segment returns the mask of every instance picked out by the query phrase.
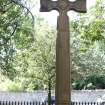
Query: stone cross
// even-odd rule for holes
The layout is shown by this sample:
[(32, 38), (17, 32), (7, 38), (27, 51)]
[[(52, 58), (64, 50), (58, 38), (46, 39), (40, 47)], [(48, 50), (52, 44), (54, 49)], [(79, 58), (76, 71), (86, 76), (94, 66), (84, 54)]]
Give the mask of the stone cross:
[(56, 10), (60, 13), (59, 14), (57, 22), (57, 32), (56, 49), (56, 86), (55, 93), (56, 105), (70, 105), (71, 103), (71, 98), (70, 94), (71, 90), (71, 66), (70, 59), (71, 61), (70, 56), (70, 39), (69, 34), (70, 36), (69, 25), (69, 19), (67, 15), (67, 12), (70, 10), (74, 10), (78, 12), (82, 12), (85, 13), (86, 11), (86, 0), (77, 0), (73, 2), (68, 0), (58, 0), (54, 1), (50, 0), (40, 0), (41, 7), (40, 10), (42, 12), (48, 12), (52, 10)]

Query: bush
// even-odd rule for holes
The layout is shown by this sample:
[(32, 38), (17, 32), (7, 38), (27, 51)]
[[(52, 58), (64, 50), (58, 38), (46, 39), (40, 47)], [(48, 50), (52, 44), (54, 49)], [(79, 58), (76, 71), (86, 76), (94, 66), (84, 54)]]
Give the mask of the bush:
[(73, 82), (75, 83), (72, 84), (73, 88), (73, 89), (79, 90), (84, 89), (105, 89), (105, 75), (100, 75), (92, 74), (94, 75), (90, 75), (83, 79), (81, 79)]

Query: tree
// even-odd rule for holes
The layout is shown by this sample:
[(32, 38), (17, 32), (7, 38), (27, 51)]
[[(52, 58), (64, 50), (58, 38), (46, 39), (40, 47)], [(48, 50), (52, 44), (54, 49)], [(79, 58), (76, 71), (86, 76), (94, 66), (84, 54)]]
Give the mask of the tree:
[[(83, 15), (84, 14), (78, 14), (78, 20), (76, 20), (72, 21), (71, 25), (72, 35), (71, 48), (72, 48), (71, 52), (72, 56), (72, 62), (73, 68), (72, 66), (72, 71), (75, 77), (73, 77), (72, 81), (74, 81), (73, 84), (74, 86), (75, 81), (81, 81), (81, 79), (85, 79), (85, 77), (90, 75), (92, 74), (96, 75), (98, 74), (102, 75), (105, 71), (104, 63), (105, 59), (104, 61), (105, 55), (104, 57), (105, 49), (105, 45), (104, 47), (105, 40), (104, 33), (104, 23), (105, 25), (104, 10), (105, 8), (103, 4), (104, 4), (104, 1), (102, 0), (97, 0), (97, 2), (95, 6), (90, 9), (87, 14)], [(81, 84), (83, 83), (82, 81)]]
[(43, 18), (39, 17), (38, 18), (36, 17), (37, 22), (36, 20), (35, 34), (34, 38), (35, 40), (28, 49), (21, 50), (17, 52), (14, 56), (14, 59), (13, 66), (16, 71), (16, 75), (14, 79), (16, 83), (17, 82), (20, 82), (25, 90), (29, 90), (31, 91), (39, 89), (44, 89), (45, 84), (48, 88), (54, 89), (55, 79), (55, 42), (56, 36), (55, 38), (56, 33), (55, 32), (55, 28), (51, 27), (50, 28), (46, 22), (44, 22)]
[(75, 86), (72, 88), (77, 89), (105, 89), (105, 75), (101, 75), (94, 74), (87, 76), (83, 79), (79, 80), (76, 81), (73, 86)]
[[(15, 91), (15, 89), (19, 90), (20, 91), (32, 91), (45, 88), (44, 87), (45, 84), (49, 90), (49, 96), (51, 100), (51, 89), (54, 89), (55, 81), (55, 46), (56, 32), (55, 27), (50, 27), (44, 20), (44, 19), (39, 16), (35, 16), (36, 20), (35, 27), (35, 31), (33, 31), (32, 24), (32, 17), (33, 17), (26, 5), (22, 5), (25, 3), (22, 1), (13, 1), (12, 4), (5, 0), (2, 0), (1, 4), (0, 5), (2, 5), (6, 8), (1, 8), (0, 12), (1, 11), (6, 10), (6, 12), (1, 12), (0, 23), (0, 45), (1, 43), (0, 50), (0, 67), (2, 74), (3, 75), (9, 77), (10, 84), (13, 84), (10, 86), (9, 84), (8, 89), (11, 90)], [(91, 8), (89, 12), (85, 15), (81, 14), (77, 14), (78, 19), (74, 20), (71, 21), (71, 53), (70, 53), (72, 57), (72, 85), (73, 85), (75, 89), (87, 89), (88, 84), (89, 84), (88, 90), (89, 89), (94, 89), (94, 85), (90, 85), (90, 80), (89, 78), (94, 78), (94, 75), (95, 75), (99, 74), (101, 75), (105, 73), (105, 51), (104, 24), (105, 20), (103, 15), (104, 11), (103, 1), (97, 0), (97, 3), (95, 7)], [(87, 83), (86, 82), (87, 78), (88, 78), (89, 82)], [(15, 88), (10, 87), (15, 85)], [(93, 74), (95, 74), (91, 76), (89, 75), (93, 73)], [(7, 8), (7, 7), (12, 7), (8, 9)], [(80, 80), (83, 79), (83, 81)], [(16, 5), (11, 5), (14, 4)], [(27, 13), (28, 10), (28, 15)], [(99, 78), (101, 77), (96, 77)]]
[[(21, 0), (20, 1), (12, 0), (1, 0), (0, 3), (0, 60), (0, 69), (2, 73), (6, 75), (10, 78), (13, 79), (14, 75), (16, 74), (12, 64), (13, 60), (13, 56), (16, 52), (16, 51), (24, 48), (24, 49), (28, 47), (31, 43), (33, 39), (32, 34), (33, 36), (33, 31), (32, 26), (33, 16), (31, 12), (30, 11)], [(32, 20), (31, 18), (32, 16)]]

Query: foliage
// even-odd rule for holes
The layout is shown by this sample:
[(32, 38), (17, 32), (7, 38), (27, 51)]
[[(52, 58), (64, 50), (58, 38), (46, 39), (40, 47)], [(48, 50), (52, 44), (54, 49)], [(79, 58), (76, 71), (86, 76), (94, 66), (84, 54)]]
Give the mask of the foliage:
[(10, 78), (13, 79), (13, 78), (15, 74), (15, 69), (14, 69), (12, 64), (13, 60), (13, 56), (16, 52), (16, 51), (20, 49), (24, 49), (30, 46), (31, 43), (33, 39), (32, 35), (33, 37), (32, 21), (30, 16), (32, 16), (31, 12), (29, 10), (22, 2), (23, 1), (7, 0), (1, 0), (0, 3), (0, 69), (2, 73), (6, 75)]
[(91, 74), (93, 75), (90, 75), (86, 77), (83, 79), (75, 81), (75, 83), (73, 85), (74, 89), (105, 89), (105, 75), (97, 75)]
[[(78, 85), (82, 76), (83, 81), (87, 75), (88, 76), (92, 74), (96, 75), (99, 74), (101, 75), (105, 73), (105, 66), (104, 68), (105, 60), (105, 38), (104, 23), (105, 25), (104, 10), (105, 8), (103, 4), (104, 4), (104, 1), (102, 0), (98, 0), (95, 6), (90, 9), (87, 13), (88, 14), (78, 14), (78, 19), (72, 21), (71, 23), (72, 33), (71, 31), (72, 36), (71, 39), (71, 43), (72, 65), (72, 71), (73, 75), (72, 80), (73, 85), (74, 85), (76, 80)], [(84, 87), (79, 87), (81, 88), (77, 88), (77, 89), (81, 89)], [(82, 80), (81, 82), (81, 86), (83, 84)], [(93, 89), (93, 87), (90, 88)]]
[[(87, 13), (88, 14), (79, 14), (79, 17), (77, 21), (76, 19), (76, 23), (77, 23), (75, 27), (74, 27), (78, 33), (80, 33), (81, 38), (85, 40), (85, 41), (89, 41), (93, 42), (98, 41), (100, 40), (105, 42), (105, 38), (104, 33), (105, 33), (104, 28), (105, 20), (104, 15), (105, 11), (104, 0), (97, 0), (96, 5), (90, 9)], [(86, 44), (88, 44), (87, 42)], [(91, 42), (90, 44), (92, 44)]]
[[(35, 40), (28, 49), (21, 50), (17, 52), (14, 56), (14, 62), (12, 63), (14, 68), (16, 72), (16, 76), (14, 77), (14, 81), (17, 82), (21, 83), (22, 87), (23, 87), (24, 91), (31, 91), (39, 89), (44, 89), (44, 87), (48, 88), (50, 81), (51, 87), (52, 88), (54, 88), (55, 82), (55, 40), (54, 35), (55, 37), (55, 32), (54, 28), (50, 28), (43, 20), (43, 19), (39, 17), (37, 18), (36, 16), (36, 25), (35, 34), (34, 38)], [(44, 28), (43, 26), (42, 24), (44, 24)]]
[[(35, 32), (32, 27), (33, 19), (33, 17), (31, 13), (27, 7), (26, 2), (23, 1), (25, 0), (13, 1), (1, 0), (0, 5), (0, 72), (3, 77), (3, 78), (0, 82), (0, 87), (3, 85), (5, 90), (14, 91), (32, 91), (45, 88), (49, 89), (49, 96), (52, 88), (53, 90), (55, 86), (55, 47), (56, 33), (55, 26), (53, 27), (49, 26), (44, 20), (43, 18), (39, 16), (35, 16), (36, 20), (35, 25)], [(97, 0), (95, 7), (93, 7), (89, 10), (87, 14), (79, 14), (77, 15), (78, 19), (70, 21), (71, 25), (71, 53), (70, 53), (72, 57), (72, 83), (73, 89), (88, 89), (105, 88), (104, 85), (105, 80), (103, 75), (105, 72), (105, 34), (104, 28), (105, 20), (104, 16), (105, 8), (103, 4), (105, 2), (101, 0)], [(0, 79), (2, 78), (1, 76)]]

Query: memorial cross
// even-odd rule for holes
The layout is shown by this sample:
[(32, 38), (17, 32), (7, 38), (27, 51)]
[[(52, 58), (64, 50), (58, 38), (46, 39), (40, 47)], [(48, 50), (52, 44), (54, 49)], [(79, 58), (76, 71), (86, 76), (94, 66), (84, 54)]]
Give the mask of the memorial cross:
[(70, 105), (71, 103), (71, 94), (70, 96), (71, 92), (71, 84), (70, 86), (71, 80), (71, 70), (70, 59), (71, 61), (70, 56), (70, 39), (69, 34), (70, 36), (69, 25), (69, 19), (67, 15), (67, 13), (69, 10), (73, 10), (79, 12), (85, 13), (86, 11), (86, 0), (77, 0), (73, 2), (74, 1), (64, 0), (59, 0), (55, 1), (49, 0), (40, 0), (41, 7), (40, 10), (42, 12), (48, 12), (52, 10), (56, 10), (60, 13), (59, 14), (57, 22), (57, 32), (56, 49), (56, 86), (55, 93), (56, 105)]

